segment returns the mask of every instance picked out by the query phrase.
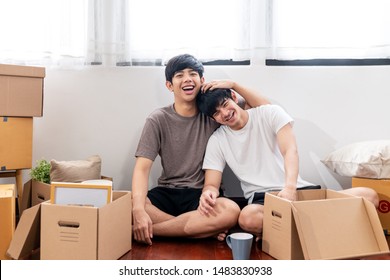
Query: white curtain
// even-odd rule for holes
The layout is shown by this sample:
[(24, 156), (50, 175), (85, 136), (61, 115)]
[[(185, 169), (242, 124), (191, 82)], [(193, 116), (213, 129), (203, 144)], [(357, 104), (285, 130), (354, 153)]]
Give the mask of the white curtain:
[(0, 63), (35, 64), (50, 66), (66, 66), (97, 65), (110, 66), (131, 65), (141, 63), (161, 64), (174, 55), (185, 52), (193, 54), (204, 61), (219, 60), (230, 60), (235, 61), (250, 60), (258, 49), (264, 49), (264, 31), (255, 28), (266, 25), (260, 24), (258, 13), (260, 9), (264, 9), (264, 0), (200, 0), (194, 1), (182, 0), (35, 0), (1, 0), (0, 5)]
[(222, 59), (241, 60), (249, 60), (251, 55), (251, 3), (257, 1), (247, 0), (199, 0), (195, 1), (181, 0), (117, 0), (113, 1), (95, 0), (89, 0), (88, 62), (106, 65), (131, 65), (139, 62), (157, 64), (162, 64), (171, 57), (179, 53), (190, 53), (205, 61)]
[(287, 0), (268, 0), (270, 16), (269, 21), (269, 51), (268, 58), (279, 59), (313, 59), (317, 58), (332, 59), (390, 58), (390, 18), (388, 14), (390, 10), (390, 1), (386, 0)]
[(83, 65), (86, 46), (86, 27), (85, 23), (86, 17), (86, 1), (81, 0), (0, 0), (0, 63), (36, 65)]
[(115, 66), (144, 64), (161, 65), (174, 55), (181, 53), (191, 53), (203, 61), (226, 60), (238, 61), (250, 60), (252, 65), (264, 63), (264, 58), (283, 59), (337, 58), (390, 58), (390, 17), (386, 15), (390, 9), (390, 1), (386, 0), (200, 0), (56, 0), (0, 0), (0, 63), (5, 63), (70, 67), (89, 65)]

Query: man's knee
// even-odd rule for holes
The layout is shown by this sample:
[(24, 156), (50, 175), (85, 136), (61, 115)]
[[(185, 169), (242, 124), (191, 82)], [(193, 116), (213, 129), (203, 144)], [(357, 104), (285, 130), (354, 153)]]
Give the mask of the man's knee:
[(244, 210), (240, 213), (238, 221), (240, 227), (245, 231), (247, 231), (253, 233), (259, 233), (262, 231), (263, 221), (263, 215), (260, 214), (262, 213), (254, 213), (249, 211), (245, 211), (245, 207)]
[(240, 208), (237, 203), (227, 198), (220, 198), (218, 199), (217, 200), (217, 211), (225, 222), (227, 222), (230, 227), (235, 225), (237, 222), (238, 218), (240, 214)]
[(379, 197), (376, 191), (375, 190), (370, 188), (365, 187), (361, 189), (363, 194), (362, 196), (366, 198), (366, 199), (370, 201), (374, 204), (376, 208), (379, 206)]
[(355, 188), (350, 188), (343, 191), (344, 192), (348, 194), (349, 194), (365, 198), (366, 199), (373, 203), (376, 208), (379, 206), (379, 197), (377, 193), (374, 189), (366, 187), (353, 187)]

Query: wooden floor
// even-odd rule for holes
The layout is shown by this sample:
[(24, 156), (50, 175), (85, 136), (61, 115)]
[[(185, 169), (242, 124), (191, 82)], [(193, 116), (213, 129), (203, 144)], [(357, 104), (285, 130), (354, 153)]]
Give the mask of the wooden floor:
[[(120, 258), (123, 260), (232, 260), (232, 254), (230, 249), (225, 242), (220, 242), (213, 238), (190, 240), (192, 239), (162, 238), (154, 238), (152, 246), (146, 245), (133, 241), (132, 250)], [(273, 260), (274, 258), (261, 251), (261, 242), (253, 242), (250, 260)], [(390, 260), (390, 253), (374, 256), (366, 257), (362, 259), (379, 260)], [(387, 240), (390, 246), (390, 236), (387, 236)]]
[[(153, 245), (149, 246), (133, 241), (132, 250), (122, 257), (121, 259), (132, 260), (231, 260), (232, 256), (231, 249), (227, 246), (226, 242), (219, 241), (214, 238), (198, 239), (184, 239), (162, 238), (154, 238)], [(269, 260), (274, 258), (262, 252), (258, 245), (254, 243), (252, 247), (251, 255), (251, 259), (256, 260), (267, 259)]]

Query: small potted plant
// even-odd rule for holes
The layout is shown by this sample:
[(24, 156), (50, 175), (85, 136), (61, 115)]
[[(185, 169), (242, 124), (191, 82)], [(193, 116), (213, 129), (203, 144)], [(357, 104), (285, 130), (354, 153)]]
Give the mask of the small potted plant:
[(42, 159), (35, 162), (37, 163), (36, 167), (31, 169), (30, 174), (31, 178), (36, 181), (42, 182), (48, 184), (50, 184), (50, 163), (44, 159)]

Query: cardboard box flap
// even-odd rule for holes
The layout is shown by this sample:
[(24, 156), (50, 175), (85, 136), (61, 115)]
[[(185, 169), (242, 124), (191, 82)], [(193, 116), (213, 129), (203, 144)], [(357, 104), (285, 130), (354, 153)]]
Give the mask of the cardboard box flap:
[[(107, 260), (112, 259), (117, 259), (118, 257), (123, 255), (131, 249), (132, 231), (132, 213), (131, 215), (132, 203), (131, 192), (125, 191), (114, 192), (114, 201), (119, 203), (111, 203), (104, 206), (99, 209), (98, 241), (98, 259), (103, 259)], [(118, 213), (122, 213), (120, 219), (116, 219), (112, 218)], [(106, 241), (110, 239), (110, 243)]]
[(19, 212), (22, 214), (24, 210), (28, 209), (31, 205), (32, 206), (31, 200), (32, 188), (32, 180), (29, 180), (24, 184), (23, 189), (22, 195), (21, 204)]
[(378, 216), (372, 214), (374, 205), (362, 198), (348, 198), (324, 200), (308, 201), (303, 202), (298, 201), (292, 202), (292, 209), (300, 240), (305, 259), (340, 259), (353, 258), (361, 256), (365, 256), (388, 252), (389, 250), (384, 234), (380, 229)]
[(45, 68), (43, 67), (27, 66), (16, 65), (6, 64), (0, 64), (0, 75), (15, 76), (29, 77), (33, 77), (44, 78), (45, 76)]
[(20, 219), (12, 240), (8, 249), (7, 255), (14, 259), (21, 259), (27, 257), (36, 249), (40, 248), (40, 204), (24, 211)]

